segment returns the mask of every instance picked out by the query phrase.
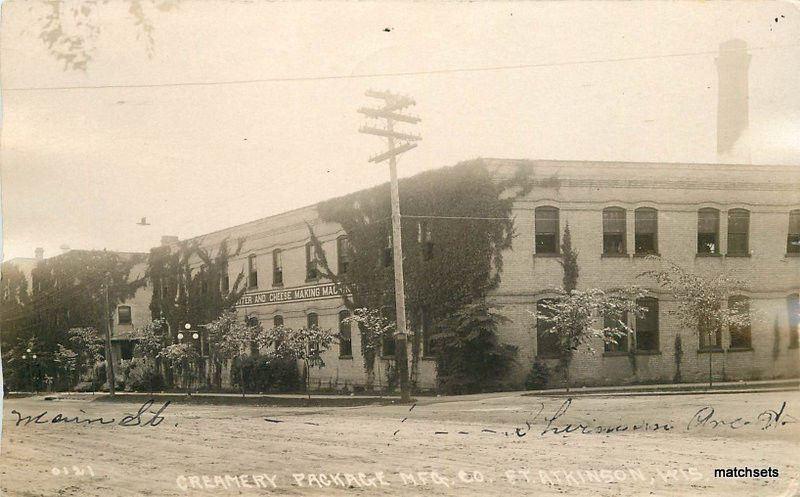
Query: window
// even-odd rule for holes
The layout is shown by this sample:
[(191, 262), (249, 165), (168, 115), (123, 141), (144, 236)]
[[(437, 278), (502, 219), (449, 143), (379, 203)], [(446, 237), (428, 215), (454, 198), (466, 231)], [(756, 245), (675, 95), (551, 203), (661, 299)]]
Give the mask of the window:
[(275, 315), (273, 319), (273, 325), (275, 328), (279, 327), (284, 326), (284, 320), (282, 315)]
[(201, 294), (207, 294), (209, 288), (206, 267), (202, 266), (199, 271), (199, 275), (201, 290)]
[(698, 323), (699, 345), (701, 350), (717, 349), (721, 349), (721, 343), (722, 329), (721, 324), (716, 314), (699, 319)]
[(732, 209), (728, 211), (728, 230), (727, 255), (732, 256), (745, 256), (749, 255), (749, 228), (750, 212), (744, 209)]
[(730, 348), (751, 348), (750, 306), (749, 299), (744, 296), (731, 296), (728, 301), (728, 308), (736, 314), (746, 319), (746, 322), (738, 326), (734, 325), (729, 326), (730, 336)]
[(118, 324), (132, 324), (132, 315), (130, 306), (118, 306)]
[(272, 251), (273, 271), (273, 286), (283, 286), (283, 277), (282, 254), (282, 249), (276, 249)]
[(393, 262), (393, 250), (392, 237), (390, 234), (387, 238), (386, 244), (383, 250), (382, 259), (383, 267), (391, 267)]
[(346, 236), (340, 236), (337, 240), (337, 254), (338, 262), (337, 260), (338, 274), (340, 275), (347, 274), (350, 263), (350, 247), (348, 239)]
[(229, 293), (230, 289), (230, 280), (228, 272), (228, 266), (225, 262), (220, 269), (220, 291), (225, 297)]
[[(318, 315), (312, 312), (307, 315), (307, 328), (310, 329), (314, 328), (318, 328)], [(309, 349), (309, 353), (314, 354), (319, 350), (319, 344), (315, 341), (311, 341), (308, 345)]]
[(627, 312), (620, 315), (608, 315), (604, 316), (604, 321), (603, 325), (605, 330), (613, 330), (612, 332), (606, 331), (607, 339), (614, 340), (611, 342), (605, 340), (604, 349), (605, 352), (628, 352), (628, 332), (625, 326), (628, 320)]
[[(552, 323), (540, 318), (536, 320), (537, 342), (537, 355), (541, 357), (560, 357), (559, 339), (558, 335), (549, 331), (552, 327)], [(553, 311), (545, 306), (554, 303), (555, 299), (542, 299), (537, 302), (537, 313), (552, 316)]]
[(393, 357), (395, 354), (395, 338), (393, 333), (396, 329), (396, 315), (394, 307), (384, 306), (381, 310), (383, 317), (388, 320), (392, 326), (386, 332), (382, 338), (382, 350), (381, 355), (385, 357)]
[(427, 261), (432, 259), (434, 246), (432, 238), (432, 232), (429, 224), (427, 221), (423, 221), (418, 224), (418, 242), (420, 246), (423, 259)]
[(423, 357), (435, 357), (437, 353), (437, 342), (434, 338), (435, 331), (433, 327), (428, 309), (424, 307), (420, 309), (420, 325), (423, 342)]
[(134, 346), (134, 342), (130, 340), (125, 340), (120, 342), (120, 356), (122, 360), (131, 360), (133, 357)]
[(649, 254), (656, 254), (658, 251), (658, 210), (651, 208), (639, 208), (635, 210), (635, 253), (644, 255)]
[(536, 254), (556, 254), (560, 251), (558, 245), (559, 239), (559, 210), (554, 207), (544, 206), (535, 208), (535, 240), (534, 245)]
[(339, 311), (339, 357), (352, 357), (352, 340), (351, 323), (344, 320), (350, 317), (350, 312), (346, 310)]
[(306, 280), (314, 280), (319, 277), (318, 270), (318, 262), (316, 250), (314, 243), (310, 242), (305, 245), (306, 259)]
[(603, 210), (603, 254), (608, 255), (622, 255), (626, 254), (626, 210), (616, 207), (611, 207)]
[(787, 240), (787, 253), (794, 254), (800, 254), (800, 209), (789, 212), (789, 226)]
[(657, 299), (649, 297), (636, 300), (638, 305), (646, 309), (644, 316), (636, 318), (636, 349), (639, 351), (658, 351), (659, 347), (659, 303)]
[(248, 256), (248, 288), (258, 288), (258, 277), (256, 255), (252, 254)]
[(698, 254), (719, 254), (719, 210), (712, 208), (703, 208), (698, 211), (697, 248)]
[(792, 294), (787, 297), (787, 307), (789, 331), (789, 348), (797, 348), (800, 344), (800, 294)]

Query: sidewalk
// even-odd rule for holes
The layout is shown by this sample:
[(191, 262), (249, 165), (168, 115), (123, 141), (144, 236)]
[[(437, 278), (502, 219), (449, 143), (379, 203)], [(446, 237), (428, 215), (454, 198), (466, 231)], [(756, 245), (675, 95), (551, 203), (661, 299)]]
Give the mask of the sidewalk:
[(564, 388), (530, 391), (524, 393), (525, 396), (567, 395), (573, 396), (580, 395), (614, 395), (618, 396), (655, 395), (700, 394), (707, 393), (736, 393), (778, 391), (791, 391), (800, 389), (800, 378), (767, 380), (714, 382), (710, 388), (708, 383), (650, 384), (589, 387), (578, 387), (570, 388), (569, 392)]

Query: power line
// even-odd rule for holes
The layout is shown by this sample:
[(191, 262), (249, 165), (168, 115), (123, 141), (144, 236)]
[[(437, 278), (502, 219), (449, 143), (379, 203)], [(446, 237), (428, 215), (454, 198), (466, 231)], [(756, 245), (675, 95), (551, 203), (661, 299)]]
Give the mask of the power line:
[(82, 85), (39, 87), (19, 87), (3, 88), (5, 92), (74, 90), (81, 89), (161, 88), (168, 87), (205, 86), (217, 86), (282, 82), (294, 82), (359, 79), (445, 74), (486, 72), (546, 67), (558, 67), (575, 65), (609, 63), (672, 58), (708, 55), (717, 55), (724, 52), (748, 52), (778, 49), (799, 48), (800, 44), (753, 47), (742, 50), (721, 50), (671, 53), (667, 54), (576, 60), (568, 61), (475, 67), (377, 73), (370, 73), (343, 75), (284, 77), (213, 81), (139, 84)]

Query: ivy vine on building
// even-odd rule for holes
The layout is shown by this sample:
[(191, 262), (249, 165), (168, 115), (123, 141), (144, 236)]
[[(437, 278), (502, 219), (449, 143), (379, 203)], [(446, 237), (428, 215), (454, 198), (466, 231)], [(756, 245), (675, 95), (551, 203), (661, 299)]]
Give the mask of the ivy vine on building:
[[(511, 248), (514, 231), (512, 208), (515, 199), (528, 193), (531, 186), (529, 167), (523, 163), (509, 179), (495, 177), (482, 159), (477, 159), (449, 167), (425, 172), (399, 181), (407, 313), (410, 331), (425, 329), (425, 333), (413, 333), (411, 343), (412, 363), (411, 374), (413, 383), (423, 353), (429, 355), (435, 347), (449, 347), (446, 340), (433, 340), (432, 336), (457, 312), (468, 309), (494, 316), (484, 307), (473, 305), (483, 301), (499, 283), (503, 265), (502, 252)], [(393, 314), (394, 304), (389, 183), (317, 204), (321, 221), (340, 224), (346, 236), (347, 243), (339, 243), (339, 264), (331, 263), (313, 229), (309, 228), (322, 275), (343, 286), (345, 305), (352, 310), (359, 308), (386, 309)], [(438, 359), (438, 378), (467, 374), (485, 381), (450, 381), (451, 385), (461, 385), (469, 391), (479, 390), (495, 379), (496, 371), (482, 370), (483, 358), (465, 356), (462, 360), (476, 367), (470, 371), (450, 367), (459, 361), (445, 360), (443, 350)], [(480, 352), (510, 362), (509, 349), (490, 339)], [(362, 339), (362, 352), (368, 374), (374, 366), (376, 351), (364, 346), (370, 341)], [(461, 348), (447, 352), (457, 354)], [(497, 328), (494, 322), (487, 330)]]

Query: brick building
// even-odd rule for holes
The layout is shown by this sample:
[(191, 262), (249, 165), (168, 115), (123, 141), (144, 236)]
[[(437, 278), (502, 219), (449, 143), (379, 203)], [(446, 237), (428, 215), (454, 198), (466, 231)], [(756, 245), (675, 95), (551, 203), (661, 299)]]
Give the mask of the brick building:
[[(550, 298), (561, 284), (562, 270), (558, 262), (558, 247), (565, 225), (569, 224), (580, 267), (579, 289), (595, 288), (610, 289), (633, 285), (644, 287), (650, 295), (641, 304), (650, 309), (647, 319), (631, 320), (634, 335), (614, 346), (595, 343), (596, 354), (580, 353), (572, 362), (571, 376), (576, 384), (617, 384), (637, 382), (672, 382), (676, 371), (675, 336), (682, 335), (681, 381), (705, 380), (708, 373), (708, 358), (711, 353), (716, 380), (747, 379), (797, 376), (800, 274), (800, 168), (787, 166), (549, 161), (485, 159), (484, 164), (498, 180), (509, 176), (519, 168), (528, 168), (535, 186), (513, 204), (516, 237), (505, 255), (500, 285), (491, 295), (512, 321), (501, 329), (501, 340), (518, 348), (517, 362), (508, 383), (520, 386), (537, 357), (552, 367), (558, 362), (549, 352), (543, 327), (530, 315), (540, 300)], [(313, 324), (342, 331), (349, 338), (325, 353), (326, 367), (311, 372), (312, 387), (363, 385), (366, 380), (358, 333), (340, 322), (348, 313), (336, 288), (313, 268), (314, 250), (307, 226), (311, 226), (324, 247), (328, 260), (348, 264), (339, 254), (347, 236), (339, 226), (320, 221), (315, 206), (309, 206), (198, 237), (203, 246), (213, 250), (223, 239), (245, 238), (243, 250), (229, 262), (229, 282), (242, 272), (248, 289), (236, 308), (244, 316), (255, 316), (266, 326), (279, 323), (293, 328)], [(723, 330), (709, 343), (700, 343), (696, 330), (681, 330), (670, 311), (675, 307), (669, 296), (638, 275), (658, 263), (642, 256), (656, 254), (695, 272), (727, 271), (748, 285), (730, 304), (748, 306), (752, 317), (750, 329)], [(420, 388), (436, 388), (435, 360), (425, 350), (414, 374)], [(380, 358), (378, 369), (385, 370), (392, 358)]]

